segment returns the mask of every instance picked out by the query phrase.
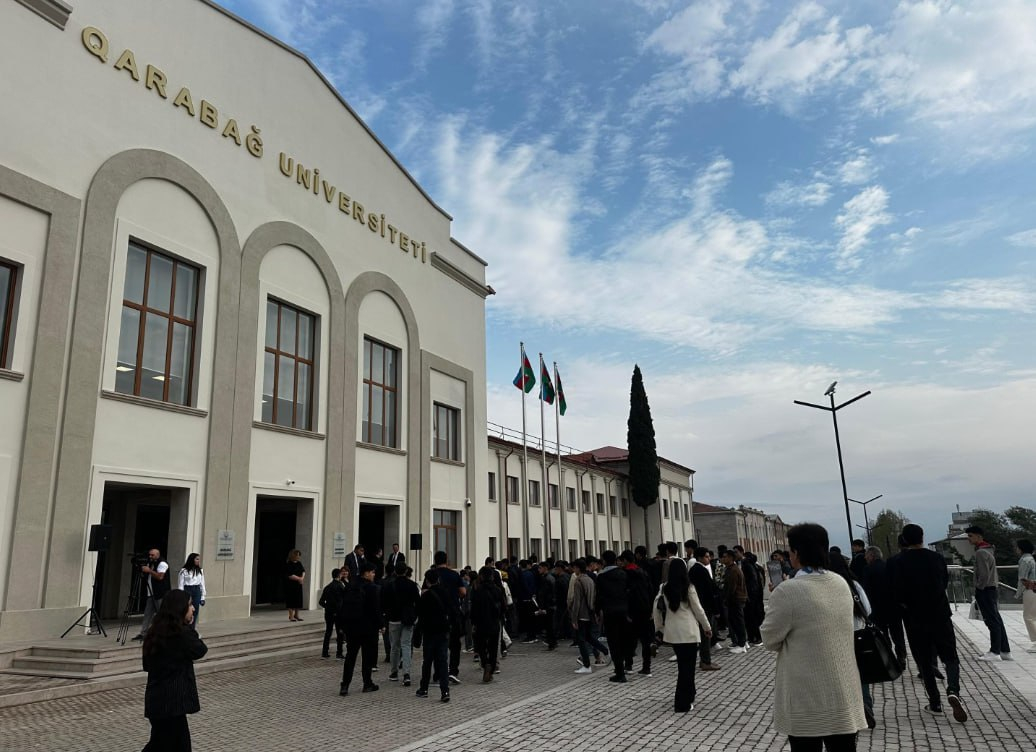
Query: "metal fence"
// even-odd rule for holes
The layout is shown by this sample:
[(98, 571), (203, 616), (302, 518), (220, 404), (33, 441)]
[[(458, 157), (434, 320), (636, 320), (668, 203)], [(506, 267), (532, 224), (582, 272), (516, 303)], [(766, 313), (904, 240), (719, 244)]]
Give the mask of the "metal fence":
[[(956, 609), (958, 604), (969, 604), (974, 596), (974, 572), (972, 567), (957, 565), (948, 565), (949, 575), (949, 583), (947, 589), (947, 596)], [(1018, 567), (1010, 565), (997, 566), (1000, 583), (998, 590), (999, 602), (1005, 605), (1018, 603), (1015, 599), (1016, 588), (1018, 584)]]

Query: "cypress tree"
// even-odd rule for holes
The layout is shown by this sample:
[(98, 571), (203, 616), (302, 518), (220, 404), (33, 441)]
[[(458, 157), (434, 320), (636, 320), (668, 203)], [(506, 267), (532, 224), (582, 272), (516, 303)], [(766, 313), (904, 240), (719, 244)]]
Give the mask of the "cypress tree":
[(660, 477), (652, 417), (639, 366), (635, 365), (632, 377), (627, 439), (630, 486), (634, 503), (644, 510), (645, 538), (648, 534), (648, 508), (657, 502)]

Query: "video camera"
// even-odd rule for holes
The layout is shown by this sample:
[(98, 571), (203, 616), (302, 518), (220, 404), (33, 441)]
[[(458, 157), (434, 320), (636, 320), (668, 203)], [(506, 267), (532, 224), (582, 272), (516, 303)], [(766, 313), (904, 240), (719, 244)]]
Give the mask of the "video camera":
[(131, 560), (131, 565), (135, 571), (139, 572), (141, 567), (149, 565), (151, 560), (149, 553), (145, 552), (143, 553), (131, 553), (127, 555)]

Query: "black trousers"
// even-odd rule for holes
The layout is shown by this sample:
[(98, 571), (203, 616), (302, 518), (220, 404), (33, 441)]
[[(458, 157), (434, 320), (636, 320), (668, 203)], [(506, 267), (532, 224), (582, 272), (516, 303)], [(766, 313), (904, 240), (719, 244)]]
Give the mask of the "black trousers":
[(912, 621), (905, 624), (909, 641), (920, 670), (930, 704), (934, 707), (942, 705), (935, 676), (936, 656), (944, 664), (946, 676), (946, 694), (960, 694), (960, 665), (956, 647), (956, 637), (950, 617), (946, 617), (937, 622), (927, 623)]
[(621, 612), (609, 613), (605, 612), (603, 616), (603, 624), (608, 642), (609, 649), (613, 660), (614, 672), (616, 676), (625, 676), (625, 658), (629, 653), (630, 633), (630, 624), (625, 613)]
[(378, 647), (378, 633), (371, 634), (353, 635), (346, 634), (347, 650), (345, 656), (341, 683), (341, 687), (347, 689), (353, 677), (357, 655), (362, 653), (361, 658), (361, 674), (364, 687), (373, 684), (372, 675), (373, 669), (376, 664)]
[(331, 635), (332, 631), (337, 630), (337, 655), (341, 656), (343, 652), (344, 632), (336, 627), (336, 614), (332, 611), (325, 609), (324, 613), (325, 625), (325, 630), (322, 647), (322, 655), (328, 655)]
[(537, 617), (541, 624), (545, 634), (546, 644), (550, 647), (556, 647), (557, 643), (556, 616), (556, 609), (552, 608), (547, 608), (544, 613)]
[[(701, 640), (699, 644), (700, 658), (702, 665), (711, 665), (712, 661), (711, 656), (711, 639), (705, 637), (705, 630), (699, 626)], [(717, 630), (714, 621), (713, 615), (707, 615), (713, 636), (714, 636)]]
[(744, 612), (745, 603), (739, 601), (726, 604), (729, 636), (733, 646), (744, 647), (747, 640), (747, 636)]
[(192, 746), (188, 723), (186, 714), (185, 715), (150, 720), (151, 726), (151, 734), (148, 742), (141, 752), (191, 752)]
[(449, 674), (458, 678), (460, 671), (461, 644), (464, 631), (462, 623), (451, 626), (449, 634), (448, 650), (449, 652)]
[(888, 618), (880, 617), (874, 620), (875, 624), (883, 631), (893, 644), (896, 656), (899, 661), (905, 664), (907, 651), (903, 622), (901, 618), (897, 617)]
[(856, 746), (857, 734), (832, 735), (821, 737), (795, 737), (789, 736), (789, 746), (791, 752), (821, 752), (825, 750), (829, 752), (855, 752)]
[(679, 712), (688, 712), (696, 697), (695, 675), (698, 647), (698, 643), (679, 643), (672, 646), (677, 657), (678, 673), (674, 702), (674, 711)]
[(626, 664), (626, 670), (632, 670), (633, 661), (638, 643), (641, 649), (642, 669), (645, 673), (650, 672), (651, 666), (651, 654), (650, 649), (654, 636), (654, 625), (650, 615), (646, 616), (639, 615), (633, 617), (630, 626), (630, 638), (627, 645)]
[(420, 689), (427, 691), (430, 681), (433, 663), (441, 692), (446, 695), (449, 691), (449, 682), (447, 673), (448, 657), (448, 645), (449, 639), (448, 635), (442, 633), (424, 634), (424, 642)]
[(764, 610), (761, 592), (757, 599), (750, 598), (745, 605), (744, 615), (747, 641), (754, 643), (758, 643), (762, 642), (760, 629), (764, 616)]
[(483, 669), (495, 670), (497, 662), (497, 657), (501, 639), (500, 624), (476, 624), (473, 629), (473, 639), (474, 649), (480, 660)]

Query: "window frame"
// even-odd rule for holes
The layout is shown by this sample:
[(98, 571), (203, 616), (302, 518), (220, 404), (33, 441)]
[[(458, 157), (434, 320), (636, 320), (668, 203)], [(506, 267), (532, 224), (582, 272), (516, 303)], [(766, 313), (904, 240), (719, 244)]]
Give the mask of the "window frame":
[(573, 512), (577, 511), (576, 488), (566, 486), (566, 505), (567, 511)]
[(604, 494), (598, 491), (595, 495), (595, 513), (601, 515), (605, 514), (604, 498)]
[[(272, 395), (272, 407), (270, 420), (261, 420), (266, 424), (306, 431), (315, 431), (314, 408), (317, 397), (315, 392), (316, 384), (316, 355), (319, 351), (319, 344), (316, 339), (319, 331), (317, 324), (319, 317), (314, 313), (287, 302), (272, 295), (267, 295), (267, 312), (271, 304), (277, 306), (276, 347), (272, 347), (264, 341), (264, 385), (265, 383), (265, 355), (269, 354), (274, 356)], [(293, 374), (292, 420), (290, 425), (278, 422), (278, 415), (280, 367), (281, 357), (294, 361)], [(281, 350), (281, 328), (284, 309), (288, 309), (295, 313), (295, 333), (296, 353)], [(309, 396), (304, 425), (299, 425), (299, 364), (309, 366)], [(309, 317), (309, 339), (312, 356), (307, 359), (297, 354), (301, 330), (299, 314)], [(267, 320), (267, 331), (270, 324)]]
[(507, 475), (505, 483), (505, 499), (506, 503), (515, 504), (520, 504), (520, 481), (518, 476)]
[(541, 498), (540, 491), (541, 481), (534, 479), (528, 479), (528, 500), (529, 506), (533, 506), (537, 507), (541, 506)]
[[(361, 367), (366, 366), (363, 370), (362, 386), (367, 398), (361, 409), (361, 442), (369, 445), (398, 449), (400, 444), (401, 381), (402, 373), (401, 363), (402, 357), (402, 350), (388, 343), (365, 334), (363, 338), (363, 349)], [(387, 400), (383, 397), (381, 403), (381, 412), (382, 442), (372, 441), (373, 428), (372, 411), (374, 392), (376, 387), (385, 392), (395, 394), (391, 441), (387, 440), (385, 435), (388, 431), (388, 425), (386, 407)], [(382, 378), (385, 379), (385, 353), (390, 350), (396, 354), (393, 364), (395, 386), (373, 380), (374, 354), (374, 346), (382, 349)], [(368, 363), (366, 355), (368, 342), (371, 346), (371, 356)], [(368, 415), (363, 415), (364, 408)]]
[(0, 266), (8, 270), (10, 274), (7, 289), (7, 302), (2, 312), (3, 319), (0, 328), (0, 369), (10, 369), (12, 364), (14, 345), (16, 302), (16, 298), (19, 288), (20, 271), (24, 268), (19, 265), (4, 258), (0, 258)]
[(591, 514), (592, 512), (590, 493), (590, 491), (585, 489), (581, 491), (582, 513), (585, 514)]
[[(141, 303), (126, 299), (127, 280), (124, 278), (119, 311), (120, 322), (123, 310), (129, 308), (137, 312), (138, 318), (135, 355), (133, 388), (129, 395), (143, 399), (150, 399), (158, 402), (191, 406), (195, 403), (195, 377), (199, 326), (198, 311), (202, 295), (202, 267), (142, 240), (132, 235), (127, 243), (126, 266), (129, 266), (129, 254), (134, 247), (146, 254)], [(159, 400), (141, 394), (144, 349), (146, 338), (147, 319), (149, 314), (159, 316), (167, 321), (166, 328), (164, 369), (162, 375), (162, 396)], [(186, 361), (189, 365), (184, 387), (184, 398), (182, 402), (172, 402), (169, 397), (170, 372), (173, 348), (173, 331), (176, 324), (188, 327), (191, 334), (191, 343)], [(148, 295), (150, 291), (152, 259), (155, 255), (171, 262), (169, 312), (149, 307)], [(190, 320), (175, 314), (178, 269), (181, 265), (194, 271), (194, 299)], [(128, 394), (118, 389), (118, 378), (115, 387), (115, 393)], [(120, 344), (123, 335), (120, 324)], [(116, 370), (120, 367), (116, 356)]]
[(550, 509), (555, 510), (560, 508), (558, 484), (548, 483), (548, 503)]
[[(433, 431), (432, 436), (433, 452), (432, 456), (439, 459), (444, 459), (459, 462), (461, 461), (460, 441), (460, 409), (441, 402), (433, 402)], [(439, 436), (442, 420), (445, 415), (447, 425), (447, 433), (445, 440), (447, 456), (440, 455), (440, 444), (443, 440)]]
[[(433, 517), (432, 540), (436, 550), (442, 550), (447, 552), (449, 563), (455, 567), (460, 556), (460, 514), (457, 510), (439, 509), (433, 509)], [(442, 546), (440, 544), (440, 531), (443, 536)], [(447, 524), (448, 519), (453, 524)]]
[(497, 487), (497, 482), (496, 473), (492, 471), (488, 471), (488, 489), (489, 493), (488, 500), (492, 502), (498, 502)]

